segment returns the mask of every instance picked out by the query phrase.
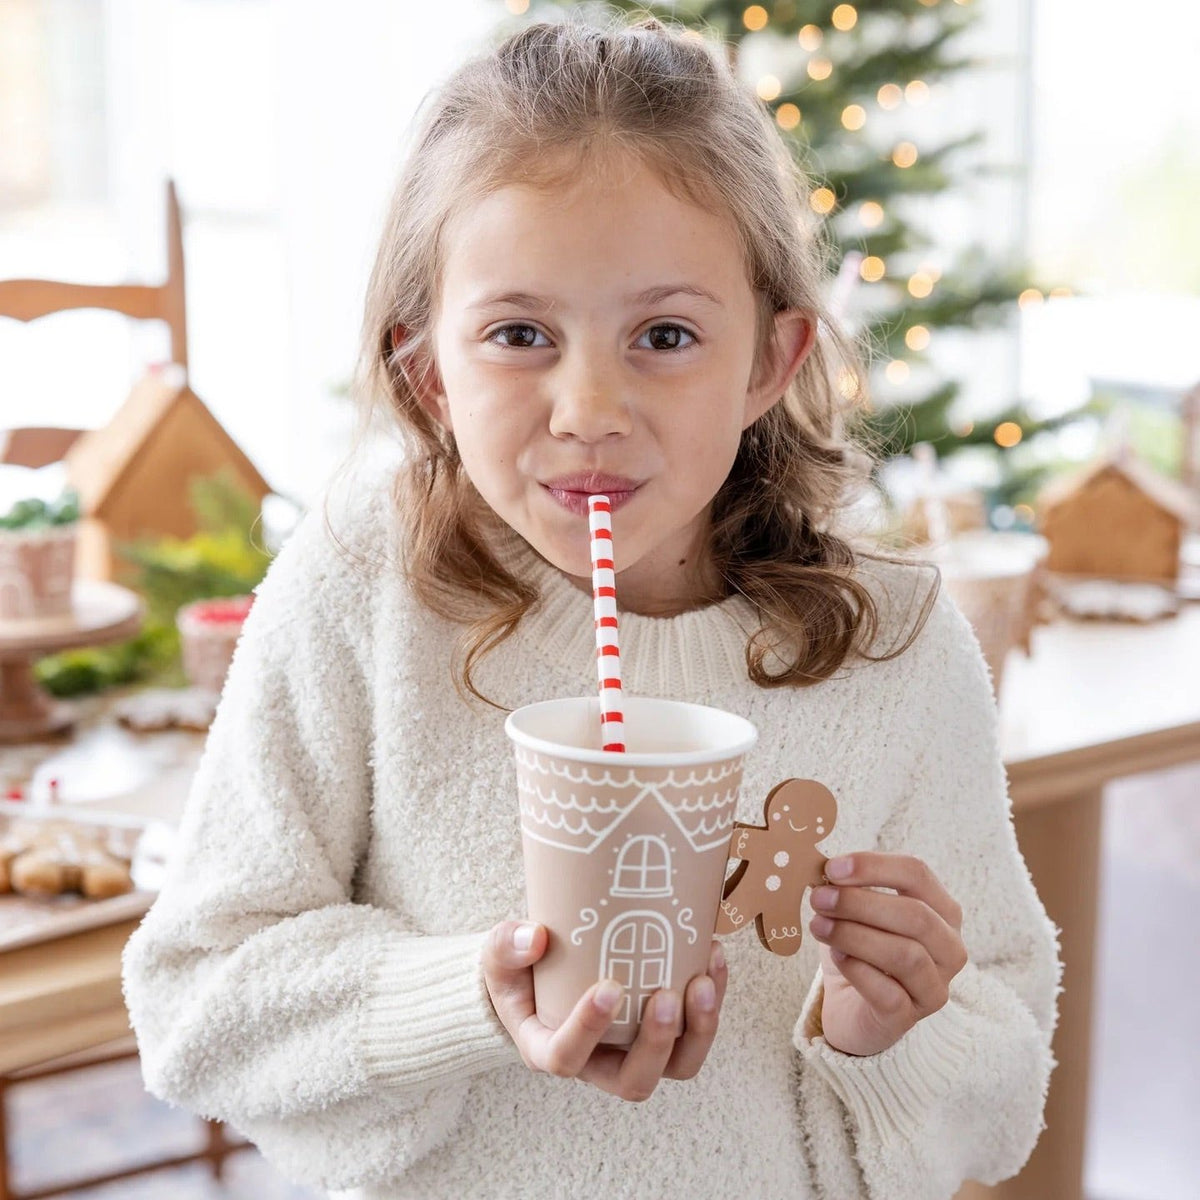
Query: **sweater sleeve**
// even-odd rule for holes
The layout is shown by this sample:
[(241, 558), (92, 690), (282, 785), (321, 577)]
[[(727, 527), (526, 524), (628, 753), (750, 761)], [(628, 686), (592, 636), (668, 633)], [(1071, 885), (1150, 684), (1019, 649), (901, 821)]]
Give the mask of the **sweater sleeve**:
[(353, 878), (369, 837), (372, 796), (371, 589), (358, 568), (334, 549), (320, 510), (305, 517), (257, 590), (185, 809), (178, 851), (156, 902), (124, 948), (122, 981), (148, 1090), (159, 1098), (241, 1129), (285, 1175), (301, 1183), (339, 1190), (394, 1176), (448, 1138), (463, 1104), (471, 1076), (518, 1057), (492, 1009), (479, 965), (484, 932), (425, 937), (410, 927), (404, 913), (352, 901)]
[(866, 1196), (887, 1200), (938, 1200), (951, 1197), (966, 1178), (991, 1184), (1019, 1173), (1042, 1130), (1045, 1098), (1054, 1061), (1050, 1047), (1061, 975), (1056, 929), (1044, 911), (1016, 842), (988, 671), (968, 623), (943, 593), (911, 651), (913, 661), (894, 736), (910, 745), (902, 804), (882, 830), (875, 849), (923, 858), (964, 911), (963, 936), (970, 962), (951, 982), (949, 1002), (883, 1053), (859, 1058), (836, 1051), (820, 1036), (819, 1013), (823, 995), (819, 971), (797, 1024), (794, 1041), (802, 1056), (802, 1112), (840, 1115), (843, 1128), (810, 1140), (814, 1149), (851, 1138), (861, 1184), (848, 1181), (846, 1162), (813, 1163), (826, 1200)]

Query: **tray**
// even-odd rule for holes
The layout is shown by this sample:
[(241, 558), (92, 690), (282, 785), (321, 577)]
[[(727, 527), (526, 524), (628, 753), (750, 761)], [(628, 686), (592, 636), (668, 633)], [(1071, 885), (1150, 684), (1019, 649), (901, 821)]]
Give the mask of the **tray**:
[(122, 813), (104, 812), (67, 805), (35, 805), (25, 802), (0, 800), (0, 837), (18, 820), (68, 821), (103, 833), (107, 847), (114, 853), (130, 861), (135, 890), (109, 899), (89, 899), (73, 892), (51, 897), (35, 897), (0, 892), (0, 952), (143, 916), (155, 899), (174, 840), (174, 828), (164, 821)]

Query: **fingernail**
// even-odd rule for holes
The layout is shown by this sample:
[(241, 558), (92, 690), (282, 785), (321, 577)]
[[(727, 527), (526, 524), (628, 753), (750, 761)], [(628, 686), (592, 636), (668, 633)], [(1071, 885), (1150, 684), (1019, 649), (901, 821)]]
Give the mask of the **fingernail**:
[(726, 960), (721, 946), (718, 944), (713, 947), (710, 957), (709, 970), (713, 972), (723, 969), (726, 965)]
[(837, 879), (849, 877), (853, 870), (853, 860), (849, 857), (840, 857), (829, 860), (826, 865), (825, 872), (827, 877)]
[(598, 985), (593, 995), (593, 1002), (598, 1009), (605, 1013), (610, 1013), (615, 1010), (622, 996), (622, 987), (613, 980), (605, 980)]
[(514, 931), (512, 940), (514, 948), (519, 952), (524, 952), (530, 949), (536, 929), (535, 925), (526, 923), (518, 926)]
[(705, 976), (696, 985), (694, 993), (696, 1007), (702, 1011), (709, 1012), (715, 1008), (716, 1000), (716, 992), (714, 982)]
[(661, 1024), (670, 1024), (674, 1022), (678, 1013), (678, 998), (674, 993), (664, 992), (658, 995), (655, 1004), (655, 1017)]
[(821, 887), (814, 890), (812, 894), (812, 903), (814, 908), (823, 909), (833, 909), (837, 904), (839, 893), (838, 889), (834, 887)]

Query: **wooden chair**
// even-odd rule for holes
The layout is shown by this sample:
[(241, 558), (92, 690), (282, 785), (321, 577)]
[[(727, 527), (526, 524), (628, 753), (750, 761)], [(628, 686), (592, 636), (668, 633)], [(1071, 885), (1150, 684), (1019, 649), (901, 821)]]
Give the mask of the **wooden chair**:
[(168, 267), (166, 281), (160, 285), (121, 284), (117, 285), (96, 285), (35, 279), (0, 279), (0, 315), (27, 321), (59, 311), (86, 308), (95, 308), (116, 311), (136, 319), (158, 319), (166, 322), (170, 331), (172, 361), (186, 368), (188, 364), (185, 299), (185, 279), (180, 214), (174, 182), (168, 179), (166, 185)]

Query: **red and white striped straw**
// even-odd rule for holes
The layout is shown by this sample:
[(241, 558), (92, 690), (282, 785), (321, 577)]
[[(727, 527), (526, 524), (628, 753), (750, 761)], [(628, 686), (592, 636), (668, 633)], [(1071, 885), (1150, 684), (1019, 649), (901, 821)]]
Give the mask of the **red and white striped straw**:
[(595, 624), (603, 750), (624, 752), (623, 710), (610, 501), (606, 495), (589, 495), (589, 522)]

